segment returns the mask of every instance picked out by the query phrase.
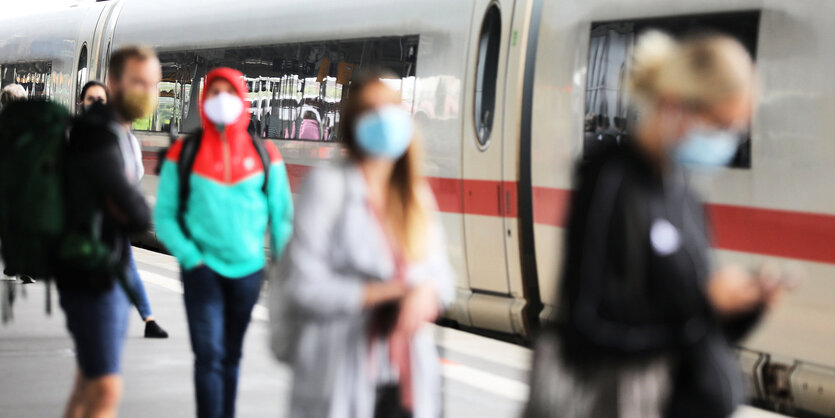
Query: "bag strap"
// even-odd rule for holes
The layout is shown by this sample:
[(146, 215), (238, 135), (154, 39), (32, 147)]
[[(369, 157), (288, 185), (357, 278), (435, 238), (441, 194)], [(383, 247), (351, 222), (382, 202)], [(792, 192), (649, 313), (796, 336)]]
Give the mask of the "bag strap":
[[(187, 204), (190, 193), (190, 177), (202, 139), (202, 129), (186, 136), (184, 140), (177, 165), (179, 188), (177, 219), (185, 235), (190, 237), (187, 227), (184, 221), (184, 215), (187, 209)], [(271, 160), (268, 152), (262, 140), (248, 130), (249, 135), (253, 145), (261, 161), (264, 174), (264, 180), (261, 189), (265, 196), (268, 194), (268, 182)]]
[(183, 232), (187, 238), (191, 238), (190, 233), (184, 219), (184, 215), (187, 210), (188, 199), (190, 194), (190, 178), (196, 157), (199, 150), (202, 139), (202, 130), (197, 130), (196, 132), (186, 136), (183, 143), (177, 165), (178, 181), (178, 203), (177, 220)]
[(264, 146), (263, 140), (249, 132), (251, 140), (255, 149), (258, 154), (262, 164), (264, 175), (264, 180), (262, 186), (262, 191), (267, 197), (268, 193), (268, 180), (271, 160), (268, 152), (265, 145)]

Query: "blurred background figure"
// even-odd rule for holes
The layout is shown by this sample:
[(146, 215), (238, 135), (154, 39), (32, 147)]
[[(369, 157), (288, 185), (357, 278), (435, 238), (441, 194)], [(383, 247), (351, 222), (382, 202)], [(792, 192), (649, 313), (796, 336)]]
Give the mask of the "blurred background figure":
[(105, 84), (97, 80), (90, 80), (82, 88), (79, 99), (81, 104), (80, 109), (82, 111), (86, 110), (95, 103), (99, 103), (106, 104), (108, 96), (107, 88)]
[(433, 195), (419, 168), (418, 147), (410, 114), (401, 107), (399, 94), (379, 80), (384, 74), (370, 73), (353, 79), (350, 92), (343, 103), (341, 133), (350, 158), (338, 166), (317, 169), (308, 176), (299, 196), (294, 234), (278, 274), (271, 285), (274, 344), (285, 348), (277, 357), (292, 364), (294, 376), (289, 416), (314, 418), (441, 417), (440, 363), (431, 333), (422, 326), (433, 321), (454, 298), (454, 280)]
[(688, 185), (684, 164), (706, 168), (726, 165), (735, 153), (739, 134), (749, 124), (755, 93), (754, 68), (750, 56), (735, 40), (722, 36), (691, 37), (678, 42), (657, 31), (644, 34), (635, 49), (630, 85), (641, 115), (632, 140), (607, 146), (579, 163), (569, 217), (557, 324), (539, 338), (533, 367), (532, 394), (525, 416), (598, 417), (726, 417), (743, 401), (742, 379), (731, 348), (755, 323), (758, 317), (779, 295), (783, 287), (772, 276), (754, 275), (736, 265), (714, 270), (709, 258), (710, 241), (702, 203)]
[[(14, 279), (7, 277), (4, 273), (0, 278), (3, 282), (0, 286), (2, 286), (2, 291), (0, 291), (0, 310), (3, 324), (13, 317), (12, 308), (16, 293)], [(0, 112), (4, 109), (8, 103), (17, 100), (27, 100), (27, 94), (24, 88), (18, 84), (10, 84), (0, 89)]]
[(0, 111), (8, 104), (13, 101), (18, 100), (27, 100), (27, 95), (26, 91), (20, 84), (10, 84), (3, 87), (0, 91)]
[(198, 417), (234, 417), (242, 346), (253, 308), (260, 294), (265, 263), (265, 236), (269, 224), (273, 259), (279, 258), (291, 233), (293, 212), (292, 197), (282, 157), (273, 144), (252, 136), (247, 130), (250, 121), (246, 87), (241, 72), (229, 68), (217, 68), (207, 74), (205, 90), (200, 100), (202, 130), (174, 143), (169, 150), (161, 170), (154, 220), (158, 237), (180, 264), (188, 326), (194, 357), (194, 382)]
[(615, 142), (619, 145), (623, 143), (624, 141), (628, 141), (627, 119), (623, 117), (614, 116), (614, 124), (615, 130), (614, 134)]
[(310, 106), (303, 110), (303, 119), (300, 128), (299, 139), (314, 140), (321, 140), (321, 129), (316, 110)]
[[(110, 104), (95, 103), (76, 120), (72, 127), (67, 148), (66, 228), (68, 232), (61, 253), (61, 264), (57, 270), (56, 281), (67, 327), (73, 338), (78, 368), (75, 385), (65, 410), (65, 417), (116, 417), (122, 393), (122, 381), (120, 375), (121, 358), (127, 327), (130, 287), (123, 288), (130, 259), (130, 234), (144, 232), (150, 225), (150, 209), (137, 186), (141, 175), (141, 152), (131, 139), (130, 126), (133, 121), (146, 116), (153, 111), (161, 74), (160, 64), (154, 52), (146, 47), (124, 47), (113, 52), (109, 64), (108, 86), (113, 98)], [(95, 246), (106, 254), (103, 258), (97, 252), (83, 249)], [(114, 267), (122, 271), (116, 274)]]
[[(135, 298), (134, 302), (141, 318), (145, 324), (144, 338), (168, 338), (168, 333), (158, 325), (152, 312), (145, 288), (140, 276), (133, 255), (132, 247), (128, 248), (129, 258), (128, 283)], [(81, 111), (85, 111), (96, 103), (107, 104), (108, 92), (104, 83), (96, 80), (91, 80), (84, 85), (80, 93)], [(139, 183), (144, 175), (144, 166), (142, 162), (141, 148), (138, 140), (133, 134), (129, 132), (134, 157), (136, 161), (136, 176), (136, 187), (139, 187)]]

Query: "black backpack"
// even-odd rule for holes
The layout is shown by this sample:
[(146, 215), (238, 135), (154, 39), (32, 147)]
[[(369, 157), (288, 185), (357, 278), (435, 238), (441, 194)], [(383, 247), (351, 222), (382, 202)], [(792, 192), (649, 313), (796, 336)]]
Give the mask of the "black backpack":
[[(99, 124), (101, 112), (91, 112), (74, 119), (63, 105), (47, 100), (34, 99), (10, 103), (0, 114), (0, 247), (6, 275), (51, 280), (59, 273), (74, 268), (84, 271), (113, 273), (122, 284), (132, 302), (136, 303), (135, 292), (127, 285), (123, 267), (112, 260), (109, 247), (102, 241), (96, 229), (80, 231), (75, 229), (70, 218), (68, 172), (73, 157), (69, 142), (70, 132), (78, 123)], [(47, 287), (47, 313), (51, 311), (51, 287)], [(102, 216), (97, 212), (81, 215), (93, 218)], [(65, 283), (71, 286), (86, 286), (91, 283)]]
[[(182, 146), (177, 164), (178, 182), (178, 192), (179, 190), (177, 220), (185, 235), (189, 237), (188, 229), (184, 221), (184, 215), (187, 209), (187, 204), (190, 193), (190, 184), (189, 179), (193, 169), (194, 163), (202, 141), (203, 132), (201, 128), (185, 136)], [(252, 131), (248, 131), (251, 140), (261, 161), (264, 173), (264, 180), (262, 186), (262, 192), (267, 196), (267, 191), (270, 161), (270, 157), (262, 141)], [(155, 173), (159, 175), (166, 156), (170, 147), (168, 147), (160, 150), (158, 154), (158, 163), (155, 169)]]
[(4, 273), (9, 276), (27, 276), (37, 278), (53, 278), (58, 266), (58, 252), (65, 234), (64, 167), (68, 133), (72, 119), (66, 108), (59, 104), (43, 100), (30, 100), (10, 103), (0, 115), (0, 246), (5, 266)]

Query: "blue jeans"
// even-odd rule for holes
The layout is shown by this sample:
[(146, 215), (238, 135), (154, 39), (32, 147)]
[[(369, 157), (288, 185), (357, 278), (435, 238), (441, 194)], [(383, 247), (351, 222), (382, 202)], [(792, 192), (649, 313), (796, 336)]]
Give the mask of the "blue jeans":
[(132, 248), (129, 251), (129, 266), (127, 274), (127, 280), (130, 290), (135, 298), (136, 307), (143, 321), (152, 315), (150, 304), (143, 284), (140, 277), (134, 258)]
[(195, 356), (194, 377), (198, 417), (234, 417), (240, 360), (242, 355), (242, 346), (245, 333), (251, 318), (251, 313), (260, 293), (263, 275), (262, 270), (241, 278), (229, 278), (221, 276), (206, 266), (201, 266), (182, 273), (186, 311), (192, 348)]

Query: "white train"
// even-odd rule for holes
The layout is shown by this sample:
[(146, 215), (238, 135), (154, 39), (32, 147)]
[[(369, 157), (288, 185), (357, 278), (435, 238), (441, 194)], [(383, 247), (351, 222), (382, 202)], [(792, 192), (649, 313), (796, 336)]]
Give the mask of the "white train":
[[(835, 131), (835, 2), (828, 0), (583, 0), (364, 0), (360, 1), (254, 0), (111, 0), (23, 18), (0, 21), (0, 83), (22, 82), (33, 95), (45, 95), (74, 109), (79, 88), (88, 79), (105, 79), (109, 52), (125, 44), (148, 44), (158, 49), (165, 72), (156, 114), (136, 124), (149, 170), (156, 164), (156, 149), (167, 144), (170, 126), (186, 132), (197, 124), (196, 101), (207, 69), (222, 64), (243, 70), (249, 87), (253, 127), (283, 152), (294, 188), (308, 168), (340, 155), (337, 107), (352, 70), (383, 65), (400, 77), (388, 81), (402, 92), (404, 103), (411, 106), (423, 134), (427, 157), (425, 168), (438, 199), (449, 239), (450, 254), (459, 275), (457, 302), (447, 316), (462, 326), (525, 337), (554, 310), (566, 202), (570, 195), (572, 163), (597, 139), (618, 138), (633, 119), (621, 81), (637, 33), (652, 26), (680, 34), (697, 27), (708, 27), (738, 36), (759, 64), (762, 88), (761, 104), (735, 164), (711, 178), (695, 178), (707, 196), (716, 231), (716, 256), (722, 260), (754, 265), (766, 259), (795, 262), (807, 270), (808, 280), (776, 309), (738, 351), (754, 397), (773, 408), (835, 416), (835, 142), (827, 136)], [(157, 178), (148, 175), (143, 185), (152, 202)]]

